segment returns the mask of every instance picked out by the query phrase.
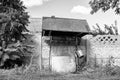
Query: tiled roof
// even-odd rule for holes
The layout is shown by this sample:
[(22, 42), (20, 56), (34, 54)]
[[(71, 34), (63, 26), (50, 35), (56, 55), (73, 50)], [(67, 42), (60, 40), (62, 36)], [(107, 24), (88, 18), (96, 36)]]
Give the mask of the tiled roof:
[(78, 32), (87, 32), (87, 34), (90, 30), (90, 29), (86, 20), (76, 19), (63, 18), (49, 17), (43, 17), (42, 20), (42, 29), (45, 30), (61, 31)]

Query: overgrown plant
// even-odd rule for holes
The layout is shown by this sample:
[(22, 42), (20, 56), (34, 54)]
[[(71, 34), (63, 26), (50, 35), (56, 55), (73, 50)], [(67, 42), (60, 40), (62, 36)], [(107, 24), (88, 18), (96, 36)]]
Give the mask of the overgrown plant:
[(105, 24), (103, 27), (105, 29), (101, 29), (101, 28), (97, 23), (96, 26), (93, 26), (93, 30), (94, 28), (93, 33), (95, 35), (99, 35), (97, 34), (102, 35), (110, 35), (108, 34), (113, 35), (118, 35), (118, 33), (117, 22), (115, 20), (115, 25), (113, 25), (109, 26)]
[(116, 74), (116, 72), (114, 70), (115, 66), (114, 65), (114, 61), (115, 63), (114, 57), (110, 56), (105, 66), (104, 72), (105, 70), (106, 75), (111, 75), (111, 76)]

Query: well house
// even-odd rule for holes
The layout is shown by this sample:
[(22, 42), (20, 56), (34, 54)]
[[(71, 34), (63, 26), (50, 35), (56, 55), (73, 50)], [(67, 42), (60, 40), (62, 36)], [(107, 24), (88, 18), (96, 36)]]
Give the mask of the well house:
[(84, 36), (90, 33), (90, 29), (86, 20), (76, 19), (64, 18), (60, 18), (52, 16), (53, 17), (43, 17), (42, 19), (38, 18), (31, 18), (30, 21), (31, 22), (28, 27), (28, 29), (36, 36), (33, 38), (38, 44), (37, 43), (37, 48), (36, 52), (39, 54), (39, 59), (38, 61), (39, 65), (42, 70), (48, 70), (56, 72), (74, 72), (76, 69), (75, 54), (75, 50), (81, 50), (84, 55), (86, 55), (88, 54), (87, 41), (85, 38), (81, 38)]

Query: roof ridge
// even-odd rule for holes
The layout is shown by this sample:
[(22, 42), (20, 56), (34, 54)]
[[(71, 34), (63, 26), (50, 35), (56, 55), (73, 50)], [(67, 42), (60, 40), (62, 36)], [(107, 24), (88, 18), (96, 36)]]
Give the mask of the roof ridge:
[(49, 18), (53, 19), (51, 18), (56, 19), (60, 19), (73, 20), (81, 20), (86, 21), (86, 19), (80, 19), (70, 18), (58, 17), (42, 17), (43, 19), (48, 18)]

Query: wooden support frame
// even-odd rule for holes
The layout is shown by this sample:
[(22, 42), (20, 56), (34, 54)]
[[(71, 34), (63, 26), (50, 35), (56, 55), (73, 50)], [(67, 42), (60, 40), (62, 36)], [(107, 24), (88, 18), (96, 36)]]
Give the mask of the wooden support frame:
[(86, 66), (88, 66), (88, 59), (89, 61), (88, 56), (88, 51), (89, 53), (88, 48), (88, 40), (85, 40), (85, 44), (86, 48), (85, 46), (86, 52), (86, 54), (85, 55), (87, 60), (86, 61)]
[(77, 37), (75, 35), (75, 44), (76, 42), (75, 47), (75, 57), (76, 61), (75, 59), (76, 63), (75, 61), (76, 65), (76, 73), (77, 71), (78, 67), (77, 69), (78, 63), (77, 65), (78, 62), (76, 53), (77, 51)]
[(52, 31), (49, 32), (50, 40), (50, 44), (49, 57), (49, 70), (50, 72), (52, 68), (51, 63), (51, 48), (52, 36), (51, 35)]
[(41, 32), (41, 56), (40, 54), (41, 60), (41, 69), (43, 69), (43, 63), (42, 52), (42, 47), (43, 49), (42, 42), (43, 39), (42, 38), (44, 36), (45, 32), (44, 30), (43, 32)]

